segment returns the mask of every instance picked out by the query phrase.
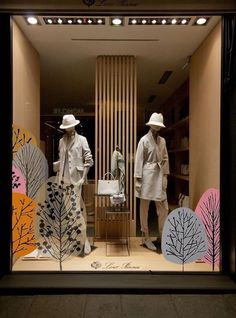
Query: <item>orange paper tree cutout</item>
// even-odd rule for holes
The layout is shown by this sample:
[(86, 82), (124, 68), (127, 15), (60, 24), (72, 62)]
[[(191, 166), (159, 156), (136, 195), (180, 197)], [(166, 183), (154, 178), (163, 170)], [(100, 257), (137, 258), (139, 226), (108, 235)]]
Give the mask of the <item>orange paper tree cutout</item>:
[(13, 197), (12, 220), (12, 251), (13, 259), (16, 259), (33, 251), (36, 247), (35, 240), (34, 224), (36, 212), (36, 203), (25, 195), (20, 193), (13, 193)]
[(36, 146), (37, 146), (36, 138), (35, 137), (30, 131), (15, 124), (13, 124), (12, 141), (12, 147), (13, 155), (23, 146), (28, 143), (30, 143)]

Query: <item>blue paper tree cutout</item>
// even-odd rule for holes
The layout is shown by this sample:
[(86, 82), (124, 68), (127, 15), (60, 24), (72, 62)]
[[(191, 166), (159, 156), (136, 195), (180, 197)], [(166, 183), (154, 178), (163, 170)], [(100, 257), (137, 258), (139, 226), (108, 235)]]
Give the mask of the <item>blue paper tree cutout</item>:
[(200, 258), (204, 257), (207, 251), (207, 240), (205, 232), (203, 225), (201, 221), (191, 209), (187, 208), (177, 208), (170, 213), (167, 218), (165, 222), (162, 237), (162, 252), (165, 258), (169, 261), (182, 265), (182, 269), (184, 270), (184, 264), (192, 262)]

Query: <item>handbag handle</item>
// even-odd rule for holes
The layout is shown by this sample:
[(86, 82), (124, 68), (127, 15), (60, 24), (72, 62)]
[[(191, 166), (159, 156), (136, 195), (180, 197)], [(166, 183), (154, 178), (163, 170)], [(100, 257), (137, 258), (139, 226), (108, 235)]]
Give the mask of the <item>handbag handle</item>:
[(104, 180), (105, 180), (105, 176), (109, 174), (112, 176), (112, 180), (116, 180), (115, 179), (112, 173), (108, 172), (104, 174), (103, 179)]

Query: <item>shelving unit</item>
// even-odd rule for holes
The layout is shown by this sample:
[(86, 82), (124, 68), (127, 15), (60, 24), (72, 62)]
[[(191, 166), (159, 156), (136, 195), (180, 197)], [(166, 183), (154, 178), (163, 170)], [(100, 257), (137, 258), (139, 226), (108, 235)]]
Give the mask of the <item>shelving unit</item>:
[(162, 111), (166, 128), (161, 131), (161, 135), (165, 138), (169, 155), (170, 171), (167, 193), (168, 197), (169, 205), (173, 207), (178, 207), (178, 198), (180, 193), (187, 195), (189, 195), (189, 120), (189, 86), (187, 80), (182, 86), (180, 86), (162, 107)]

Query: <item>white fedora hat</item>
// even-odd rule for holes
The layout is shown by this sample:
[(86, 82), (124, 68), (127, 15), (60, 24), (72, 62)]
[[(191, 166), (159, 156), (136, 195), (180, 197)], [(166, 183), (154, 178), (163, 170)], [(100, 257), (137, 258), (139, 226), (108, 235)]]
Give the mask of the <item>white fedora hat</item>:
[(73, 127), (80, 123), (80, 121), (75, 119), (74, 115), (70, 114), (66, 115), (63, 116), (62, 124), (60, 126), (61, 129), (65, 129)]
[(160, 113), (153, 113), (150, 117), (149, 121), (146, 124), (146, 125), (151, 126), (155, 126), (164, 127), (165, 129), (165, 125), (163, 123), (163, 115)]

